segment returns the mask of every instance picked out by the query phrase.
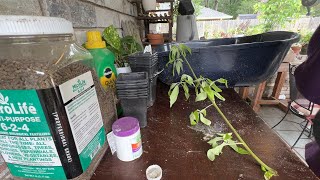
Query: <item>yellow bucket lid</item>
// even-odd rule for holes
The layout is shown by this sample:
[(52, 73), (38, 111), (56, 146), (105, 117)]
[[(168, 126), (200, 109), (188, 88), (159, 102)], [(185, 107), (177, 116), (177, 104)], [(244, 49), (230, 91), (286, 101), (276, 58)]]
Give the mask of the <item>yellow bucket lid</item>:
[(98, 31), (89, 31), (86, 33), (87, 41), (85, 44), (85, 47), (88, 49), (105, 48), (106, 48), (106, 44), (105, 41), (102, 41), (101, 33)]

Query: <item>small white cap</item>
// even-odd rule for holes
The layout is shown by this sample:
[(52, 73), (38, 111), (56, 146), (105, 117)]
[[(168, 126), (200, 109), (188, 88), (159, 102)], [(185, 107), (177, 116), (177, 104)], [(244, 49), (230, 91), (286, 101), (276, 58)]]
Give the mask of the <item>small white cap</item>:
[(33, 16), (12, 16), (0, 15), (0, 36), (4, 36), (29, 35), (38, 35), (61, 34), (73, 34), (73, 30), (72, 23), (62, 18), (53, 17)]
[(158, 165), (153, 165), (149, 166), (146, 170), (146, 176), (148, 180), (160, 180), (162, 177), (162, 168)]

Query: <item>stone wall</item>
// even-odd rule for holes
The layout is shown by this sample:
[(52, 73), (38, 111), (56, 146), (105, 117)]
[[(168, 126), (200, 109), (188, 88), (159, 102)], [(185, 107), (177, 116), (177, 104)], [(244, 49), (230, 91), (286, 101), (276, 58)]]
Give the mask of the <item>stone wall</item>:
[[(92, 29), (97, 29), (101, 31), (106, 27), (110, 25), (114, 25), (119, 30), (120, 35), (122, 31), (122, 26), (121, 28), (122, 21), (129, 20), (137, 23), (135, 16), (137, 16), (137, 10), (135, 4), (130, 3), (128, 0), (0, 0), (0, 15), (24, 15), (45, 16), (62, 17), (72, 22), (73, 24), (77, 40), (81, 45), (85, 40), (85, 32)], [(10, 177), (6, 166), (0, 155), (0, 179), (9, 179)]]
[(66, 19), (72, 22), (75, 30), (75, 34), (77, 38), (78, 42), (82, 44), (85, 40), (85, 31), (92, 29), (97, 29), (101, 31), (106, 27), (110, 25), (114, 25), (119, 31), (121, 34), (121, 25), (122, 21), (129, 20), (136, 22), (135, 18), (137, 15), (137, 7), (128, 0), (0, 0), (0, 15), (27, 15), (46, 16), (61, 17)]

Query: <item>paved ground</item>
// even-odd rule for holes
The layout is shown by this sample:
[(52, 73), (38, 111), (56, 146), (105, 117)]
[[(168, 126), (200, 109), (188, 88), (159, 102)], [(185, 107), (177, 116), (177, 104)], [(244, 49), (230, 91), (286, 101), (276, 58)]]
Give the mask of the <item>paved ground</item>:
[[(274, 127), (275, 132), (291, 147), (298, 137), (302, 130), (302, 129), (299, 124), (298, 124), (291, 122), (283, 121), (283, 122), (279, 124), (275, 129)], [(269, 106), (262, 106), (258, 113), (259, 116), (271, 127), (281, 120), (285, 113), (279, 109), (275, 107)], [(311, 139), (307, 138), (308, 133), (305, 133), (299, 141), (292, 150), (304, 161), (305, 159), (305, 145), (313, 140)], [(285, 120), (288, 120), (300, 123), (304, 120), (292, 114), (288, 114)]]

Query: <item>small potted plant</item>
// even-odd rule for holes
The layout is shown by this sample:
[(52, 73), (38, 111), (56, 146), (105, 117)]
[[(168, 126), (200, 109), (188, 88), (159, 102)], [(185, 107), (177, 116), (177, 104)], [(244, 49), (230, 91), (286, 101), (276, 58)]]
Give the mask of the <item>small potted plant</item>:
[(108, 27), (103, 31), (103, 37), (107, 44), (107, 48), (114, 53), (116, 59), (115, 61), (115, 65), (117, 69), (117, 74), (124, 73), (130, 73), (131, 69), (129, 65), (127, 60), (127, 56), (133, 53), (140, 51), (142, 51), (142, 48), (140, 44), (136, 42), (136, 40), (131, 36), (126, 36), (122, 38), (121, 39), (116, 29), (112, 25)]
[(299, 43), (294, 43), (291, 47), (292, 51), (297, 55), (299, 55), (302, 47), (303, 46)]
[(147, 34), (147, 37), (151, 45), (159, 45), (164, 44), (164, 38), (163, 34), (159, 33), (149, 33), (151, 34)]

